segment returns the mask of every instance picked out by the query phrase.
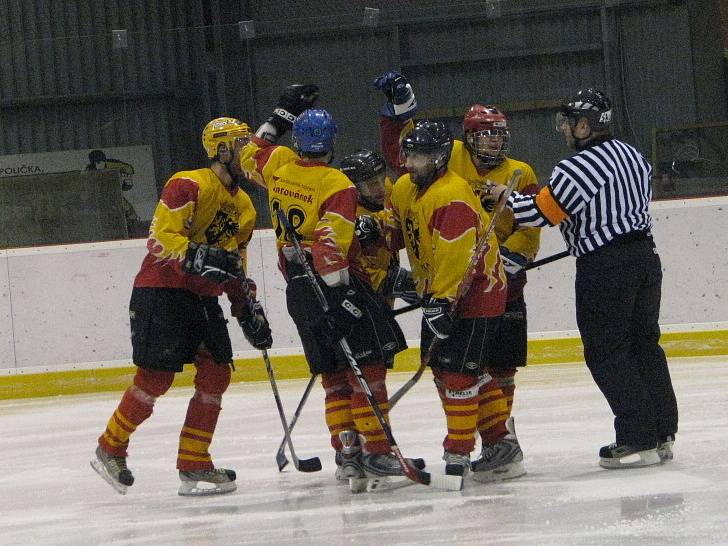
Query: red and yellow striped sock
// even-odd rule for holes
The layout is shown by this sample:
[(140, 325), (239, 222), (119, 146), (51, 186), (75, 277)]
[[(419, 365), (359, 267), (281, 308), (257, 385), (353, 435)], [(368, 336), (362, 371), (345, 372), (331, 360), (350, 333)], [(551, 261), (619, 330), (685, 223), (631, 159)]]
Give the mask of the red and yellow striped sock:
[(511, 414), (513, 405), (515, 388), (515, 379), (514, 379), (517, 369), (515, 368), (510, 368), (506, 369), (499, 369), (489, 370), (490, 375), (496, 379), (503, 393), (506, 398), (508, 414), (509, 418)]
[[(349, 383), (352, 387), (351, 414), (357, 430), (365, 438), (364, 448), (368, 453), (381, 454), (387, 453), (391, 450), (389, 444), (377, 418), (372, 410), (367, 398), (361, 388), (353, 371), (348, 370)], [(378, 403), (387, 423), (389, 407), (388, 398), (385, 382), (386, 370), (384, 363), (368, 364), (361, 367), (362, 373), (369, 386), (371, 393)]]
[(446, 418), (448, 430), (443, 446), (447, 452), (459, 454), (469, 454), (474, 448), (478, 409), (478, 400), (477, 377), (438, 370), (433, 370), (436, 384)]
[(330, 435), (330, 441), (332, 446), (335, 450), (340, 451), (342, 447), (339, 437), (339, 433), (345, 430), (352, 430), (355, 428), (352, 416), (351, 407), (351, 401), (352, 391), (351, 387), (348, 383), (347, 371), (342, 371), (331, 373), (324, 373), (320, 376), (325, 393), (325, 419)]
[(180, 434), (178, 451), (177, 468), (182, 471), (209, 470), (214, 468), (209, 451), (209, 447), (212, 441), (221, 407), (221, 395), (210, 395), (196, 390), (189, 403), (185, 421)]
[(505, 396), (496, 379), (491, 378), (490, 380), (480, 387), (478, 401), (478, 413), (477, 428), (484, 444), (491, 445), (501, 440), (508, 432), (505, 426), (505, 423), (509, 416), (508, 405)]
[(109, 420), (105, 430), (98, 440), (99, 444), (103, 450), (113, 456), (126, 457), (130, 437), (140, 424), (151, 416), (156, 399), (168, 390), (174, 377), (174, 372), (161, 372), (137, 367), (134, 384), (126, 390), (117, 408)]

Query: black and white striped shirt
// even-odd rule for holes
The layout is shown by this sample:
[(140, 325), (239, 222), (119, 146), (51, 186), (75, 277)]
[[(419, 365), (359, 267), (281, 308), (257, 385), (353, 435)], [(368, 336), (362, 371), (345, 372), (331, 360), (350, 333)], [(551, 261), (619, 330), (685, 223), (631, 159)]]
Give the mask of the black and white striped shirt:
[(652, 196), (651, 181), (652, 165), (633, 147), (614, 138), (602, 140), (557, 164), (546, 187), (542, 188), (537, 196), (526, 196), (515, 193), (508, 199), (517, 223), (524, 226), (546, 226), (558, 224), (570, 253), (577, 257), (593, 251), (605, 245), (616, 237), (634, 231), (649, 231), (653, 223), (648, 208)]

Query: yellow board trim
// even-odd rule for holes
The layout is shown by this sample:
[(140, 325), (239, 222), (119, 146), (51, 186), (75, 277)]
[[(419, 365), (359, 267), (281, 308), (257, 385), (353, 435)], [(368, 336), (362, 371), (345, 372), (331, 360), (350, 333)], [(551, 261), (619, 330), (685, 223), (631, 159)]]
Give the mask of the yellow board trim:
[[(136, 368), (132, 365), (128, 367), (62, 371), (41, 373), (0, 376), (0, 400), (115, 391), (122, 391), (132, 384)], [(664, 333), (659, 341), (669, 358), (728, 355), (728, 330)], [(534, 365), (576, 362), (583, 362), (583, 347), (579, 338), (529, 340), (529, 365)], [(278, 380), (309, 378), (308, 366), (302, 355), (270, 357)], [(261, 358), (235, 360), (236, 369), (232, 375), (232, 382), (267, 381), (267, 374)], [(394, 372), (413, 372), (419, 367), (419, 348), (412, 348), (396, 356)], [(189, 387), (193, 385), (194, 366), (185, 366), (184, 371), (175, 376), (173, 387)]]

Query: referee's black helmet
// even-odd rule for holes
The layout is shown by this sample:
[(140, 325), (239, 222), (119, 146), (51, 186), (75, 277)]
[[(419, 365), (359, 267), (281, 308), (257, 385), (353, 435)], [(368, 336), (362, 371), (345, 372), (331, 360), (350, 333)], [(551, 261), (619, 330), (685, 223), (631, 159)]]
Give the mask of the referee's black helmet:
[(602, 92), (593, 88), (588, 88), (580, 90), (564, 104), (561, 107), (557, 116), (557, 128), (559, 125), (559, 121), (567, 118), (575, 123), (582, 117), (586, 118), (589, 122), (591, 128), (595, 131), (604, 131), (610, 129), (612, 118), (612, 105), (610, 99)]

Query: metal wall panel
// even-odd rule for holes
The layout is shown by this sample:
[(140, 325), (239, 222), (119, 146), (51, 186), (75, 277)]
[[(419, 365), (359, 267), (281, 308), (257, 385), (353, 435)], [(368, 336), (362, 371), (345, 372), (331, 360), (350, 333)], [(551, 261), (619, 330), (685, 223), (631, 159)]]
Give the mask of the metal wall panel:
[[(476, 101), (498, 103), (508, 111), (513, 127), (512, 154), (533, 164), (541, 178), (547, 176), (553, 163), (566, 153), (552, 132), (551, 116), (558, 101), (578, 88), (595, 84), (614, 93), (619, 134), (649, 154), (649, 133), (653, 127), (694, 122), (699, 114), (697, 86), (709, 83), (710, 69), (703, 69), (699, 82), (694, 75), (704, 60), (690, 52), (697, 33), (686, 1), (509, 0), (501, 3), (434, 0), (385, 2), (381, 0), (315, 0), (224, 2), (217, 0), (108, 0), (90, 1), (7, 0), (0, 5), (0, 154), (46, 151), (85, 147), (152, 143), (160, 185), (173, 170), (193, 166), (203, 159), (198, 134), (212, 115), (236, 115), (255, 125), (265, 120), (283, 86), (295, 81), (312, 81), (322, 86), (321, 106), (330, 108), (340, 125), (338, 158), (360, 146), (377, 146), (376, 116), (383, 97), (370, 86), (373, 77), (389, 69), (402, 69), (413, 81), (423, 113), (450, 120), (456, 128), (466, 107)], [(235, 20), (253, 18), (257, 35), (250, 41), (240, 40)], [(378, 28), (361, 25), (365, 6), (381, 8)], [(112, 48), (111, 30), (127, 29), (127, 49)], [(709, 112), (717, 119), (725, 118), (725, 100)], [(715, 0), (706, 0), (706, 9), (717, 9)], [(711, 49), (703, 43), (701, 54)]]
[(690, 46), (691, 40), (687, 6), (683, 5), (636, 11), (626, 10), (620, 15), (619, 32), (621, 54), (618, 59), (621, 67), (623, 91), (619, 113), (627, 123), (624, 137), (637, 145), (647, 155), (650, 151), (651, 130), (655, 127), (666, 127), (696, 122), (695, 83), (692, 76), (694, 68)]

